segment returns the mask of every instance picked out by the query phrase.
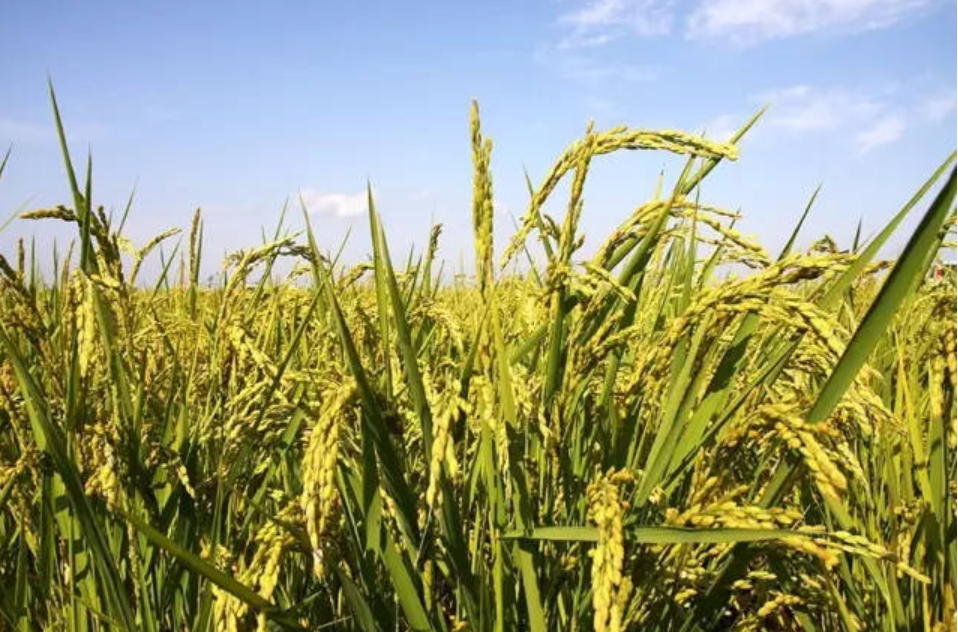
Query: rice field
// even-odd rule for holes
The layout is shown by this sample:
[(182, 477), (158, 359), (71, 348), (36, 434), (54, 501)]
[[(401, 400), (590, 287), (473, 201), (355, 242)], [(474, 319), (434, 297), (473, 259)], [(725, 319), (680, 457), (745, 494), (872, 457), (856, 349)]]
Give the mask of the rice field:
[[(796, 247), (808, 209), (795, 209), (794, 233), (781, 250), (773, 252), (736, 231), (737, 214), (703, 201), (699, 186), (717, 164), (736, 160), (739, 142), (761, 113), (724, 144), (676, 131), (588, 128), (529, 189), (529, 205), (512, 240), (494, 244), (492, 150), (474, 103), (462, 150), (472, 152), (475, 274), (452, 280), (435, 256), (442, 228), (433, 226), (421, 253), (398, 262), (369, 192), (370, 259), (352, 267), (318, 246), (308, 214), (288, 213), (265, 242), (227, 257), (219, 283), (202, 286), (204, 216), (141, 245), (123, 237), (128, 212), (111, 216), (92, 201), (90, 175), (75, 171), (53, 101), (72, 198), (59, 207), (27, 211), (4, 230), (34, 230), (23, 222), (68, 222), (77, 229), (73, 244), (59, 252), (40, 253), (27, 242), (0, 257), (0, 630), (142, 631), (351, 630), (366, 632), (566, 631), (954, 630), (956, 616), (956, 304), (955, 249), (955, 155), (949, 157), (873, 237), (841, 245), (825, 235), (804, 251)], [(671, 152), (688, 160), (588, 255), (581, 254), (585, 181), (607, 154), (635, 150)], [(895, 260), (882, 259), (889, 237), (912, 215), (918, 224)], [(559, 218), (546, 215), (545, 204), (563, 180), (569, 185)], [(162, 270), (155, 280), (139, 273), (149, 259)]]

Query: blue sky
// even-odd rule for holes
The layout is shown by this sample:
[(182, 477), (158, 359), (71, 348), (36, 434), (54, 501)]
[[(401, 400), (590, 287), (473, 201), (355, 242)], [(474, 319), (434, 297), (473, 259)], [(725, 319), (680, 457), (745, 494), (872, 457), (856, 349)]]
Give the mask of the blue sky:
[[(582, 133), (590, 117), (598, 125), (707, 130), (710, 137), (726, 136), (766, 102), (773, 107), (742, 145), (740, 161), (719, 168), (702, 189), (705, 201), (744, 213), (740, 228), (776, 250), (816, 185), (825, 183), (804, 243), (827, 232), (847, 244), (860, 217), (868, 233), (889, 218), (956, 145), (956, 7), (942, 0), (551, 0), (544, 2), (219, 3), (37, 2), (9, 3), (0, 22), (0, 146), (14, 145), (10, 163), (0, 186), (0, 216), (69, 200), (44, 82), (52, 75), (76, 160), (94, 153), (94, 203), (121, 208), (134, 185), (138, 192), (128, 231), (138, 244), (169, 226), (187, 227), (194, 208), (204, 208), (209, 269), (216, 269), (225, 250), (258, 243), (262, 228), (274, 226), (284, 200), (303, 192), (324, 247), (334, 248), (352, 223), (347, 258), (359, 261), (368, 250), (362, 190), (371, 179), (394, 252), (423, 243), (432, 220), (445, 224), (441, 254), (452, 263), (471, 260), (470, 210), (471, 170), (467, 128), (469, 100), (480, 99), (484, 132), (492, 138), (499, 246), (526, 205), (523, 168), (538, 182), (564, 147)], [(593, 244), (651, 195), (659, 170), (674, 177), (681, 163), (663, 154), (640, 152), (597, 159), (585, 192), (584, 229)], [(9, 254), (16, 236), (66, 242), (69, 230), (17, 221), (0, 235), (0, 251)]]

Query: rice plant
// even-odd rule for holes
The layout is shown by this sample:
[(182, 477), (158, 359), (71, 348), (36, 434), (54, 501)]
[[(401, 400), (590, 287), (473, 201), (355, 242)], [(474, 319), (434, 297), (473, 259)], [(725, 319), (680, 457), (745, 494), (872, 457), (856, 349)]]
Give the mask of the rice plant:
[[(738, 214), (702, 201), (699, 185), (720, 162), (736, 160), (739, 143), (761, 112), (725, 143), (670, 130), (587, 129), (535, 186), (515, 236), (508, 244), (494, 244), (492, 149), (474, 103), (468, 129), (474, 168), (475, 277), (468, 281), (446, 280), (436, 254), (441, 226), (432, 226), (423, 251), (397, 268), (369, 190), (370, 259), (351, 268), (318, 247), (309, 216), (279, 223), (269, 241), (226, 257), (220, 284), (200, 286), (204, 221), (198, 210), (187, 232), (167, 231), (139, 247), (123, 236), (129, 206), (118, 221), (93, 202), (91, 178), (75, 172), (51, 88), (51, 98), (72, 198), (61, 206), (22, 213), (22, 220), (71, 223), (77, 239), (42, 272), (37, 253), (25, 244), (0, 260), (0, 630), (177, 631), (252, 630), (463, 631), (952, 630), (956, 619), (956, 278), (943, 260), (954, 257), (956, 174), (951, 154), (877, 236), (842, 247), (827, 237), (801, 252), (796, 239), (812, 204), (797, 210), (795, 232), (776, 255), (734, 229)], [(585, 181), (607, 154), (633, 149), (685, 155), (685, 168), (629, 216), (588, 256), (582, 254)], [(896, 259), (879, 258), (898, 224), (914, 212), (921, 220)], [(546, 204), (564, 178), (571, 183), (563, 217), (547, 215)], [(159, 259), (159, 277), (148, 282), (138, 272), (148, 257)]]

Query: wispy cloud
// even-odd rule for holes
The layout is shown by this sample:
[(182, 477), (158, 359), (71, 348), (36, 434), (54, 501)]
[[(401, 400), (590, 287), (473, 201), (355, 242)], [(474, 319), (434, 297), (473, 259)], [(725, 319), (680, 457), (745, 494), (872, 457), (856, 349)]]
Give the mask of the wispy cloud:
[(50, 127), (28, 122), (6, 118), (0, 118), (0, 142), (4, 141), (18, 143), (25, 143), (30, 144), (39, 143), (53, 138)]
[(577, 7), (560, 15), (556, 23), (566, 32), (560, 43), (560, 47), (571, 48), (601, 45), (624, 36), (650, 36), (667, 34), (671, 31), (673, 0), (587, 0), (579, 3)]
[(601, 51), (570, 50), (557, 45), (544, 43), (537, 47), (534, 54), (535, 61), (560, 77), (577, 83), (588, 88), (594, 88), (606, 84), (627, 84), (644, 83), (656, 80), (664, 71), (663, 66), (638, 63), (624, 63), (618, 60), (611, 59)]
[(555, 60), (555, 67), (563, 77), (586, 84), (595, 84), (606, 81), (612, 81), (630, 83), (641, 83), (653, 81), (661, 75), (661, 69), (654, 66), (645, 66), (637, 64), (605, 63), (593, 58), (581, 57), (561, 57)]
[(596, 47), (625, 37), (644, 37), (671, 34), (675, 22), (684, 20), (686, 36), (691, 39), (725, 40), (743, 46), (758, 44), (765, 41), (820, 32), (851, 33), (888, 27), (942, 4), (942, 0), (701, 0), (685, 3), (680, 16), (676, 0), (578, 0), (575, 7), (560, 14), (556, 21), (563, 33), (558, 45), (562, 48)]
[(843, 88), (817, 88), (806, 85), (799, 85), (780, 89), (767, 91), (758, 95), (755, 101), (772, 105), (766, 120), (766, 125), (796, 132), (833, 130), (850, 124), (871, 121), (878, 117), (886, 107), (884, 103), (876, 97)]
[(823, 31), (840, 32), (855, 32), (888, 27), (934, 4), (938, 0), (702, 0), (687, 19), (687, 36), (691, 38), (724, 39), (740, 45), (749, 45), (772, 39), (788, 37)]
[(620, 102), (612, 98), (598, 94), (592, 93), (579, 95), (579, 101), (590, 117), (597, 118), (602, 124), (607, 123), (612, 120), (620, 119), (623, 114), (623, 107)]
[(867, 128), (856, 134), (855, 140), (861, 153), (867, 152), (879, 147), (900, 140), (905, 130), (905, 122), (900, 116), (890, 115), (879, 119)]
[[(938, 92), (931, 91), (931, 97), (915, 98), (913, 90), (894, 85), (871, 91), (841, 86), (796, 85), (760, 92), (748, 98), (754, 106), (769, 105), (769, 109), (757, 126), (757, 133), (777, 132), (795, 138), (832, 138), (838, 146), (844, 145), (860, 154), (900, 141), (910, 131), (921, 131), (955, 116), (956, 97), (951, 88)], [(726, 114), (710, 120), (705, 126), (708, 136), (721, 141), (729, 137), (754, 111), (743, 110), (735, 114)]]
[(742, 116), (730, 114), (723, 114), (712, 119), (703, 125), (693, 131), (697, 132), (703, 131), (708, 138), (715, 140), (725, 142), (734, 135), (741, 127), (746, 120)]
[(900, 141), (909, 130), (918, 130), (940, 122), (953, 115), (956, 105), (956, 96), (949, 91), (939, 92), (935, 96), (923, 99), (911, 97), (909, 92), (895, 86), (872, 92), (844, 87), (819, 87), (799, 85), (764, 92), (752, 98), (755, 103), (766, 103), (771, 106), (763, 124), (763, 128), (778, 129), (785, 133), (802, 134), (827, 133), (861, 154)]
[(616, 118), (621, 113), (622, 105), (616, 100), (622, 92), (633, 89), (637, 85), (656, 81), (667, 70), (661, 66), (626, 63), (613, 59), (604, 51), (596, 50), (570, 49), (552, 44), (543, 44), (536, 48), (535, 59), (545, 70), (573, 84), (575, 97), (589, 114), (601, 117)]
[(363, 191), (356, 193), (346, 193), (330, 192), (317, 189), (307, 188), (300, 191), (300, 195), (307, 210), (311, 214), (344, 218), (350, 218), (359, 216), (367, 212), (367, 193)]
[[(4, 146), (9, 143), (30, 145), (56, 142), (57, 138), (55, 128), (52, 122), (48, 124), (42, 124), (31, 121), (6, 117), (0, 117), (0, 146)], [(71, 142), (90, 142), (103, 137), (107, 134), (107, 126), (97, 123), (73, 123), (66, 130), (67, 139)]]
[(183, 118), (183, 110), (175, 106), (160, 104), (153, 104), (144, 108), (143, 115), (152, 121), (163, 123), (179, 120)]
[(932, 122), (939, 122), (949, 117), (953, 118), (956, 107), (958, 104), (958, 95), (953, 91), (947, 92), (924, 99), (920, 105), (919, 110), (926, 119)]

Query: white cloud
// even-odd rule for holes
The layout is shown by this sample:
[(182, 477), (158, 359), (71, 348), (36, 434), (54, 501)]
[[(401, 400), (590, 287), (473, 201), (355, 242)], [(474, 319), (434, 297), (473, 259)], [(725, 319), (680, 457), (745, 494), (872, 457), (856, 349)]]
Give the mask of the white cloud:
[(868, 128), (860, 132), (855, 136), (855, 140), (861, 153), (867, 152), (881, 146), (891, 143), (900, 139), (904, 133), (905, 127), (904, 121), (899, 116), (884, 116), (878, 120)]
[(590, 58), (581, 57), (579, 58), (565, 58), (558, 61), (558, 69), (561, 74), (568, 79), (589, 84), (594, 84), (604, 81), (620, 81), (630, 83), (641, 83), (653, 81), (660, 75), (660, 70), (655, 67), (613, 63), (602, 63)]
[[(775, 130), (793, 137), (812, 138), (816, 134), (829, 137), (862, 153), (900, 140), (911, 125), (902, 114), (903, 108), (918, 109), (919, 103), (900, 103), (901, 99), (895, 87), (871, 93), (839, 87), (815, 87), (803, 84), (764, 92), (753, 97), (751, 101), (771, 106), (759, 124), (759, 130)], [(738, 128), (745, 118), (722, 116), (708, 125), (709, 137), (721, 139), (723, 135)]]
[(740, 45), (749, 45), (772, 39), (794, 36), (820, 31), (865, 31), (889, 26), (933, 4), (938, 0), (702, 0), (688, 17), (687, 34), (690, 38), (726, 39)]
[(576, 96), (576, 100), (585, 115), (602, 127), (614, 124), (619, 124), (624, 114), (623, 105), (619, 100), (594, 92), (586, 92)]
[(589, 115), (617, 119), (623, 107), (618, 101), (624, 91), (631, 96), (632, 86), (654, 82), (666, 71), (665, 67), (630, 63), (623, 63), (610, 59), (600, 51), (587, 52), (580, 49), (573, 50), (559, 45), (542, 44), (535, 49), (534, 60), (549, 72), (575, 85), (571, 92)]
[(301, 190), (300, 195), (309, 213), (340, 218), (350, 218), (362, 215), (367, 212), (367, 193), (363, 191), (352, 194), (329, 192), (308, 188)]
[(153, 121), (164, 123), (179, 120), (183, 118), (183, 111), (174, 106), (159, 104), (145, 106), (143, 113), (145, 117)]
[(704, 130), (705, 135), (710, 139), (723, 142), (727, 141), (740, 129), (747, 119), (737, 115), (725, 114), (716, 117), (712, 119), (703, 126), (695, 130), (696, 132)]
[(607, 43), (626, 35), (650, 36), (667, 34), (671, 31), (672, 17), (672, 0), (588, 0), (579, 3), (579, 7), (560, 15), (557, 21), (560, 27), (565, 28), (567, 32), (559, 47), (574, 47), (595, 46)]
[[(738, 45), (750, 45), (773, 39), (790, 37), (817, 32), (857, 32), (885, 28), (935, 6), (943, 4), (942, 0), (697, 0), (686, 17), (686, 34), (688, 38), (728, 40)], [(558, 48), (578, 48), (603, 45), (623, 37), (664, 35), (671, 32), (676, 15), (676, 0), (577, 0), (575, 7), (559, 15), (557, 25), (564, 32)]]
[(871, 96), (840, 88), (817, 89), (806, 85), (799, 85), (782, 89), (768, 91), (757, 96), (757, 101), (771, 105), (765, 124), (771, 127), (777, 127), (794, 132), (822, 131), (831, 130), (872, 120), (880, 116), (885, 107), (882, 102)]
[(37, 143), (52, 139), (52, 130), (47, 127), (32, 123), (5, 118), (0, 118), (0, 140), (5, 141), (28, 143)]
[(927, 98), (922, 102), (919, 108), (922, 115), (928, 120), (932, 122), (938, 122), (950, 117), (954, 117), (954, 113), (956, 106), (956, 94), (951, 92)]
[[(43, 124), (12, 118), (0, 117), (0, 145), (5, 147), (8, 143), (33, 145), (34, 144), (51, 143), (57, 141), (56, 128), (53, 122)], [(65, 126), (67, 139), (71, 142), (89, 142), (104, 137), (107, 130), (106, 126), (96, 123), (80, 123)]]
[(664, 67), (637, 63), (624, 63), (603, 59), (604, 55), (586, 53), (578, 50), (574, 51), (550, 45), (541, 45), (536, 48), (534, 55), (535, 61), (561, 77), (592, 88), (604, 84), (630, 84), (651, 82), (659, 78), (664, 71)]
[[(892, 84), (868, 91), (843, 87), (799, 85), (770, 90), (752, 96), (749, 100), (755, 104), (768, 105), (769, 109), (758, 124), (759, 131), (777, 131), (795, 138), (827, 138), (863, 153), (902, 140), (906, 131), (925, 129), (950, 117), (954, 120), (957, 96), (950, 87), (932, 94), (928, 97), (914, 97), (915, 91), (911, 87)], [(739, 127), (750, 112), (743, 112), (738, 116), (722, 115), (705, 125), (709, 138), (721, 139)]]
[(417, 188), (410, 193), (410, 199), (415, 202), (436, 202), (437, 196), (433, 191), (427, 188)]

